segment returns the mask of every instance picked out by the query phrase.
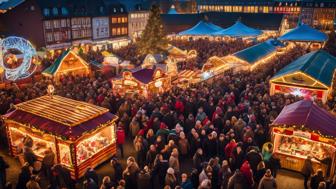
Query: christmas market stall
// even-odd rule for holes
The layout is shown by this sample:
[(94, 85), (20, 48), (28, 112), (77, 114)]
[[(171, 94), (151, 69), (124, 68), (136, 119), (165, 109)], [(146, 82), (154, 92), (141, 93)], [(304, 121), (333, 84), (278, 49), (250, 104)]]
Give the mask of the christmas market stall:
[(325, 175), (330, 176), (334, 175), (335, 171), (336, 138), (336, 117), (327, 111), (317, 106), (313, 101), (307, 100), (302, 100), (286, 106), (285, 106), (281, 112), (271, 125), (272, 127), (271, 132), (272, 130), (273, 151), (280, 159), (282, 167), (290, 170), (301, 171), (306, 158), (310, 157), (312, 160), (312, 164), (315, 171), (320, 168), (322, 169)]
[(336, 58), (326, 52), (322, 50), (314, 51), (304, 55), (299, 58), (279, 71), (270, 81), (270, 94), (273, 95), (277, 93), (290, 94), (298, 96), (302, 96), (307, 98), (311, 98), (321, 100), (326, 103), (328, 95), (332, 92), (332, 88), (335, 78), (336, 62)]
[(89, 64), (78, 55), (72, 49), (68, 49), (61, 54), (53, 64), (42, 72), (42, 74), (48, 77), (53, 77), (57, 82), (62, 76), (67, 75), (77, 75), (81, 76), (90, 74), (90, 69)]
[(118, 77), (112, 79), (113, 90), (117, 93), (122, 95), (133, 94), (139, 94), (145, 96), (147, 96), (151, 94), (155, 94), (163, 92), (169, 90), (171, 87), (171, 79), (169, 75), (162, 69), (157, 66), (151, 67), (138, 67), (132, 70), (125, 71)]
[(3, 116), (11, 154), (19, 157), (22, 161), (23, 157), (23, 152), (31, 151), (41, 160), (48, 150), (52, 150), (56, 155), (56, 162), (70, 170), (72, 177), (77, 179), (83, 175), (88, 167), (94, 167), (107, 160), (116, 154), (116, 147), (115, 124), (117, 117), (110, 113), (108, 109), (96, 106), (91, 104), (70, 99), (58, 96), (50, 96), (48, 95), (18, 104), (15, 110)]

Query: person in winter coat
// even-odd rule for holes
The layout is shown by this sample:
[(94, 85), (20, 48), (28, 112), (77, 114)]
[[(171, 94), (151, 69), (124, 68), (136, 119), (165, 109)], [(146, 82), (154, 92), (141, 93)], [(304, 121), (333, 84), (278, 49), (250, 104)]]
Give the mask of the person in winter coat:
[(152, 188), (151, 181), (151, 177), (150, 172), (148, 166), (145, 166), (144, 169), (139, 172), (138, 177), (138, 189), (150, 189)]
[(111, 161), (111, 166), (113, 167), (114, 171), (114, 176), (113, 174), (112, 180), (113, 182), (118, 183), (122, 178), (123, 169), (121, 164), (120, 164), (116, 158), (113, 158)]
[(151, 144), (153, 145), (150, 145), (149, 150), (146, 155), (146, 165), (150, 167), (148, 168), (153, 168), (154, 164), (155, 156), (156, 158), (157, 153), (155, 145)]
[(31, 178), (32, 173), (33, 169), (28, 163), (25, 163), (23, 167), (22, 166), (21, 171), (19, 175), (18, 182), (16, 186), (16, 189), (27, 189), (26, 185)]
[(270, 169), (267, 169), (265, 174), (262, 179), (261, 179), (259, 184), (258, 189), (277, 189), (277, 183), (275, 179), (272, 175)]
[(160, 186), (153, 186), (153, 188), (163, 188), (165, 183), (165, 178), (168, 167), (169, 169), (169, 164), (167, 160), (164, 160), (162, 154), (158, 154), (155, 159), (154, 164), (153, 170), (152, 173), (153, 177), (156, 177), (158, 181), (159, 185)]
[(255, 180), (257, 184), (258, 184), (265, 174), (266, 172), (266, 167), (264, 161), (262, 161), (258, 164), (256, 173), (254, 175)]
[(42, 164), (42, 168), (44, 172), (44, 173), (48, 179), (51, 179), (51, 169), (55, 162), (55, 154), (50, 147), (46, 152), (45, 156), (43, 157)]
[(102, 181), (102, 183), (100, 187), (100, 189), (111, 189), (113, 186), (113, 184), (109, 176), (105, 176)]
[(126, 182), (125, 189), (137, 189), (137, 176), (139, 171), (139, 167), (137, 163), (136, 162), (134, 157), (130, 156), (127, 160), (126, 165), (127, 163), (127, 166), (122, 175)]
[(91, 178), (86, 178), (86, 179), (83, 183), (83, 189), (99, 189), (98, 184)]
[(258, 165), (262, 160), (262, 155), (253, 148), (247, 153), (246, 157), (247, 161), (248, 161), (251, 168), (254, 173), (257, 171), (257, 167)]
[(32, 175), (30, 180), (27, 182), (26, 187), (28, 189), (41, 189), (41, 188), (38, 181), (38, 177), (36, 175)]
[(193, 187), (192, 182), (188, 179), (188, 175), (185, 173), (184, 172), (181, 176), (181, 185), (182, 189), (193, 189)]
[(267, 165), (267, 166), (271, 171), (272, 173), (274, 178), (276, 178), (277, 173), (278, 171), (281, 167), (280, 159), (277, 157), (275, 153), (273, 153), (270, 158), (266, 165)]
[(205, 159), (203, 155), (203, 150), (200, 148), (198, 149), (197, 150), (193, 157), (193, 167), (197, 169), (199, 171), (201, 171), (202, 167), (202, 163), (206, 160)]
[(9, 166), (5, 161), (1, 155), (0, 158), (0, 188), (5, 188), (7, 178), (6, 180), (6, 169), (10, 167)]
[(247, 189), (252, 187), (250, 186), (249, 185), (249, 184), (247, 180), (241, 171), (237, 169), (234, 174), (230, 177), (228, 184), (228, 189)]
[(248, 184), (250, 187), (251, 189), (254, 184), (253, 175), (253, 174), (252, 170), (248, 161), (245, 161), (240, 169), (240, 170), (247, 180)]
[(221, 189), (227, 189), (229, 180), (232, 174), (232, 173), (227, 160), (223, 160), (222, 165), (219, 172), (219, 184), (221, 187)]
[(177, 181), (175, 175), (174, 169), (172, 168), (168, 168), (167, 173), (165, 177), (165, 185), (167, 185), (171, 187), (171, 188), (175, 188), (176, 184), (177, 186)]
[(304, 185), (305, 189), (308, 189), (308, 181), (310, 177), (314, 172), (312, 164), (311, 157), (309, 156), (308, 155), (304, 162), (303, 168), (302, 168), (301, 172), (304, 177)]
[(186, 137), (184, 132), (181, 132), (180, 135), (178, 142), (178, 148), (183, 159), (184, 159), (188, 156), (190, 148), (189, 142), (188, 141)]
[(176, 175), (177, 174), (178, 174), (180, 170), (180, 165), (178, 157), (178, 153), (177, 149), (174, 149), (171, 154), (170, 158), (169, 159), (169, 167), (173, 168)]
[(325, 180), (323, 176), (323, 172), (320, 168), (314, 176), (312, 176), (310, 184), (311, 188), (312, 189), (318, 189), (319, 185), (320, 182), (324, 182)]
[(122, 127), (118, 127), (117, 132), (116, 130), (117, 142), (117, 147), (119, 148), (122, 159), (124, 157), (124, 153), (123, 146), (125, 142), (125, 132), (123, 128)]

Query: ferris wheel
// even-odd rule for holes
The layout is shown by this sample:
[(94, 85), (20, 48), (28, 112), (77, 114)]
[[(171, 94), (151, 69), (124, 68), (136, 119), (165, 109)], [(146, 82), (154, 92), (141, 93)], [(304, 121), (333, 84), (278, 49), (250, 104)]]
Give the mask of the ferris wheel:
[[(32, 45), (29, 41), (23, 38), (19, 37), (12, 36), (4, 39), (0, 40), (0, 67), (2, 67), (4, 71), (6, 79), (8, 80), (15, 81), (19, 79), (23, 79), (28, 77), (35, 71), (36, 67), (36, 65), (32, 63), (33, 58), (36, 54), (36, 51)], [(21, 53), (21, 55), (22, 61), (20, 65), (14, 68), (8, 67), (6, 58), (5, 57), (9, 52), (14, 50)]]

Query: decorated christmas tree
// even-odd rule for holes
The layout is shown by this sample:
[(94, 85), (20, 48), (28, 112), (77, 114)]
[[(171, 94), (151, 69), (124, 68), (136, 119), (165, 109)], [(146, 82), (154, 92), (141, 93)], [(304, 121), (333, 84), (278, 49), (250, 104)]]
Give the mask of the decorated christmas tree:
[(150, 13), (148, 21), (144, 31), (142, 35), (137, 44), (137, 48), (138, 52), (140, 55), (153, 54), (163, 53), (166, 51), (168, 44), (161, 19), (160, 16), (160, 10), (159, 6), (155, 5), (153, 5), (150, 10)]

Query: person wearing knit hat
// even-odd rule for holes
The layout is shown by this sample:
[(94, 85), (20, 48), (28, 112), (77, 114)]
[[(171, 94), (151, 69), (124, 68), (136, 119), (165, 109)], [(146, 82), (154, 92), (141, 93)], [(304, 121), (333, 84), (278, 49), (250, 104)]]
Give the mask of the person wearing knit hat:
[(271, 173), (271, 170), (269, 169), (267, 169), (265, 174), (263, 178), (261, 180), (259, 184), (258, 189), (276, 189), (277, 187), (277, 183), (275, 179), (275, 177), (274, 179)]
[(171, 188), (175, 188), (175, 187), (177, 184), (177, 180), (174, 174), (175, 174), (174, 169), (170, 167), (170, 168), (167, 169), (167, 173), (165, 179), (165, 185), (169, 185)]

